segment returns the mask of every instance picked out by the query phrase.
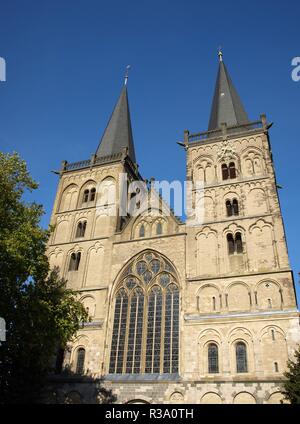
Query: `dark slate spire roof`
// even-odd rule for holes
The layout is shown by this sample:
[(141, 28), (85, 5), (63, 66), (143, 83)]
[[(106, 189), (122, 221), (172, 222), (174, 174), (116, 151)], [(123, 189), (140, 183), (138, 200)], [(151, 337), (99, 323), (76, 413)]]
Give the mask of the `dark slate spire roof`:
[(133, 162), (136, 162), (133, 139), (130, 115), (128, 99), (127, 88), (126, 83), (122, 90), (119, 98), (108, 123), (96, 152), (96, 156), (101, 157), (121, 153), (126, 146), (128, 149), (128, 155)]
[(248, 123), (249, 121), (247, 114), (243, 106), (239, 96), (233, 84), (222, 57), (222, 53), (220, 50), (219, 55), (219, 67), (215, 89), (210, 117), (208, 130), (214, 130), (221, 127), (221, 123), (225, 123), (229, 126), (231, 126)]

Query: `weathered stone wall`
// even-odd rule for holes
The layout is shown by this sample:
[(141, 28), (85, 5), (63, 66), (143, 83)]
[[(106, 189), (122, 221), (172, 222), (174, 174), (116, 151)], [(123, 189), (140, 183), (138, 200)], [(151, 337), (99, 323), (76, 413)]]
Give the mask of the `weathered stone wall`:
[[(122, 380), (105, 382), (105, 386), (112, 389), (120, 402), (141, 401), (156, 403), (279, 403), (281, 398), (279, 385), (288, 360), (300, 341), (299, 322), (292, 276), (289, 264), (283, 226), (267, 135), (263, 130), (252, 135), (232, 138), (226, 143), (211, 141), (193, 144), (187, 150), (187, 179), (195, 182), (204, 179), (204, 221), (194, 228), (181, 223), (173, 216), (142, 216), (130, 219), (121, 232), (116, 231), (118, 218), (108, 216), (109, 209), (118, 206), (118, 197), (113, 204), (97, 198), (93, 201), (83, 201), (86, 190), (90, 190), (103, 180), (108, 187), (118, 182), (120, 172), (124, 172), (123, 162), (99, 166), (90, 169), (63, 173), (59, 184), (51, 221), (56, 227), (49, 244), (48, 251), (51, 267), (58, 265), (69, 286), (79, 290), (81, 300), (89, 311), (93, 321), (81, 329), (65, 356), (65, 365), (76, 371), (77, 350), (83, 346), (86, 352), (85, 372), (97, 378), (108, 374), (113, 318), (115, 290), (124, 267), (141, 252), (150, 249), (166, 257), (175, 268), (180, 290), (180, 377), (175, 381), (143, 381), (138, 378), (134, 381)], [(92, 383), (79, 381), (60, 383), (60, 396), (65, 399), (69, 392), (79, 402), (92, 402)], [(237, 373), (235, 347), (238, 342), (246, 343), (248, 368), (244, 374)], [(211, 342), (218, 346), (219, 373), (208, 374), (208, 346)], [(222, 180), (222, 165), (235, 162), (236, 178)], [(241, 234), (242, 247), (231, 255), (228, 249), (228, 234), (234, 238)], [(70, 256), (74, 253), (82, 253), (78, 271), (69, 271)], [(238, 201), (238, 214), (227, 216), (226, 202)], [(87, 221), (85, 237), (75, 237), (79, 221)], [(157, 222), (161, 224), (162, 234), (156, 234)], [(144, 237), (139, 236), (142, 224), (145, 229)], [(222, 148), (229, 149), (224, 157)]]
[[(281, 392), (282, 388), (282, 381), (234, 382), (221, 382), (217, 383), (208, 381), (198, 382), (200, 381), (187, 382), (183, 381), (171, 382), (123, 382), (114, 383), (106, 381), (98, 383), (90, 381), (73, 381), (61, 379), (61, 381), (51, 382), (45, 396), (45, 402), (50, 403), (100, 403), (104, 400), (113, 400), (116, 404), (127, 403), (172, 404), (236, 404), (240, 403), (247, 404), (271, 404), (286, 403)], [(99, 387), (103, 388), (105, 396), (98, 391)]]

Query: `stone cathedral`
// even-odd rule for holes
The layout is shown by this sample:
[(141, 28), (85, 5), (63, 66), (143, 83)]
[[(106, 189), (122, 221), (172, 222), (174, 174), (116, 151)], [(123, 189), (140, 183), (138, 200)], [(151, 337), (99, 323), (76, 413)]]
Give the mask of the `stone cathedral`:
[[(63, 162), (51, 220), (55, 228), (48, 245), (48, 253), (51, 267), (57, 266), (70, 287), (76, 289), (91, 318), (80, 330), (63, 354), (63, 365), (72, 371), (72, 375), (57, 375), (51, 382), (70, 403), (90, 403), (93, 379), (102, 378), (102, 384), (116, 396), (118, 403), (134, 403), (265, 404), (280, 403), (283, 397), (280, 391), (287, 360), (291, 358), (300, 341), (299, 321), (293, 277), (289, 262), (283, 222), (280, 207), (269, 135), (270, 126), (264, 114), (256, 121), (250, 120), (231, 79), (220, 51), (218, 72), (209, 123), (207, 131), (193, 134), (186, 130), (181, 144), (186, 152), (186, 181), (204, 181), (204, 218), (198, 226), (189, 226), (173, 214), (165, 215), (160, 207), (155, 215), (145, 210), (137, 216), (121, 216), (118, 212), (120, 197), (111, 202), (107, 192), (118, 186), (120, 175), (125, 173), (130, 181), (143, 181), (136, 160), (126, 82), (123, 88), (98, 147), (90, 159), (73, 163)], [(98, 193), (97, 187), (100, 182), (105, 189)], [(113, 207), (118, 211), (113, 216), (110, 212)], [(148, 183), (149, 194), (154, 187)]]

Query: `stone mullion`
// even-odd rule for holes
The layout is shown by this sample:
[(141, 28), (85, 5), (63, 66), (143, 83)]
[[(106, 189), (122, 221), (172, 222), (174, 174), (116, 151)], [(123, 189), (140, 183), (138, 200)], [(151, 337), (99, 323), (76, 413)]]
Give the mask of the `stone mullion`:
[(153, 373), (154, 360), (155, 350), (154, 348), (155, 344), (156, 326), (156, 318), (157, 300), (157, 294), (155, 294), (154, 310), (153, 323), (153, 328), (152, 345), (152, 354), (151, 373)]
[(166, 294), (162, 292), (162, 304), (161, 323), (161, 331), (160, 350), (160, 373), (162, 373), (165, 371), (163, 370), (164, 364), (164, 343), (165, 325), (166, 305)]
[(143, 325), (142, 333), (141, 354), (141, 362), (140, 367), (141, 373), (145, 373), (146, 359), (147, 342), (148, 330), (148, 297), (145, 293), (144, 300), (143, 313), (144, 311), (143, 317), (145, 317)]
[(126, 319), (125, 334), (124, 343), (123, 360), (122, 371), (123, 375), (125, 372), (126, 374), (127, 351), (128, 353), (128, 339), (130, 323), (130, 315), (132, 303), (132, 296), (128, 296), (128, 300), (127, 313)]
[(171, 295), (171, 325), (170, 330), (171, 328), (170, 339), (170, 373), (172, 372), (173, 364), (173, 335), (174, 317), (174, 292), (172, 292)]
[(123, 297), (121, 297), (121, 302), (119, 316), (119, 324), (118, 333), (117, 344), (115, 360), (115, 374), (117, 370), (118, 359), (119, 345), (120, 335), (121, 319), (123, 307)]
[(136, 309), (135, 320), (134, 337), (133, 355), (132, 366), (132, 373), (134, 370), (135, 363), (135, 359), (136, 341), (137, 323), (138, 318), (139, 306), (139, 301), (140, 297), (141, 296), (137, 295)]

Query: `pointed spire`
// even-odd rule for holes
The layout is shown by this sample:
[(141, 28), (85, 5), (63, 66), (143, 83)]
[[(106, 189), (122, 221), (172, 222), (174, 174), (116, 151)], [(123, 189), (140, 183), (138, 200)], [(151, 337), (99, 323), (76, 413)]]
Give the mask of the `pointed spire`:
[(225, 123), (229, 126), (232, 126), (242, 124), (249, 122), (247, 114), (243, 106), (239, 96), (233, 84), (223, 60), (223, 54), (221, 48), (219, 48), (218, 57), (219, 55), (219, 67), (215, 89), (211, 111), (208, 130), (210, 131), (221, 127), (221, 123)]
[(122, 153), (126, 147), (127, 149), (127, 154), (134, 163), (136, 162), (134, 146), (131, 123), (128, 99), (127, 84), (128, 75), (126, 72), (125, 78), (125, 82), (119, 98), (108, 123), (96, 152), (96, 156), (107, 156)]

